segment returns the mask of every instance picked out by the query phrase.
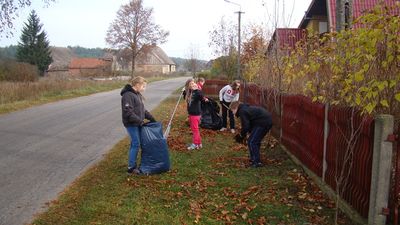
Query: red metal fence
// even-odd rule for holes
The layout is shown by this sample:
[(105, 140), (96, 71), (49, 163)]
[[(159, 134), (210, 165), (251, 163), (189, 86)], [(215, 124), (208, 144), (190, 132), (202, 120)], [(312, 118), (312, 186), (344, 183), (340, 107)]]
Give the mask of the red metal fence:
[[(246, 88), (247, 88), (247, 96), (246, 103), (253, 105), (261, 106), (271, 113), (273, 124), (271, 131), (272, 134), (275, 138), (280, 139), (281, 127), (281, 114), (280, 110), (281, 108), (280, 104), (281, 100), (281, 96), (278, 92), (274, 90), (270, 90), (262, 88), (254, 84), (248, 84)], [(244, 99), (241, 100), (244, 101)]]
[(322, 176), (323, 150), (324, 124), (325, 105), (318, 103), (314, 103), (307, 97), (299, 95), (287, 95), (283, 97), (282, 133), (281, 141), (293, 155), (294, 155), (307, 167), (320, 177)]
[[(329, 127), (329, 134), (327, 142), (327, 149), (326, 154), (327, 168), (325, 181), (333, 190), (337, 191), (337, 179), (342, 178), (348, 178), (339, 183), (339, 190), (343, 199), (345, 200), (365, 218), (368, 218), (369, 203), (371, 180), (373, 146), (374, 132), (374, 120), (370, 117), (363, 116), (358, 112), (354, 112), (352, 108), (335, 107), (331, 107), (328, 114)], [(354, 150), (347, 149), (352, 136), (354, 141)]]
[[(372, 154), (374, 134), (374, 122), (373, 118), (363, 116), (349, 108), (345, 108), (331, 107), (328, 112), (329, 132), (327, 142), (326, 157), (327, 166), (325, 176), (325, 181), (333, 190), (337, 190), (337, 179), (346, 176), (347, 180), (343, 181), (339, 187), (341, 191), (341, 197), (346, 201), (365, 218), (368, 218), (369, 201), (371, 181), (372, 158)], [(271, 133), (276, 137), (281, 139), (282, 144), (306, 166), (317, 175), (322, 177), (323, 169), (324, 120), (325, 114), (325, 105), (312, 102), (309, 98), (299, 95), (285, 95), (281, 96), (274, 90), (267, 90), (251, 83), (247, 87), (246, 99), (243, 99), (243, 93), (240, 100), (250, 104), (262, 106), (272, 113), (273, 121), (274, 125)], [(203, 88), (206, 95), (218, 95), (219, 90), (229, 82), (224, 81), (208, 80)], [(347, 147), (352, 134), (359, 132), (354, 145), (354, 150), (349, 152)], [(352, 160), (344, 159), (351, 156)], [(350, 172), (341, 174), (342, 171)], [(352, 131), (352, 127), (357, 130)]]

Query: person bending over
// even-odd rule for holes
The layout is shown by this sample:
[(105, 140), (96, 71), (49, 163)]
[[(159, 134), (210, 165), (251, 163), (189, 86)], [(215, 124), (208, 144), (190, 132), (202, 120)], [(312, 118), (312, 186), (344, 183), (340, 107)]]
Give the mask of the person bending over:
[(260, 156), (260, 148), (262, 139), (263, 139), (272, 127), (272, 121), (271, 114), (262, 107), (247, 105), (249, 104), (243, 104), (237, 101), (231, 103), (230, 108), (235, 115), (240, 118), (241, 126), (242, 128), (240, 133), (235, 136), (236, 142), (243, 143), (248, 133), (250, 134), (247, 140), (247, 145), (248, 145), (251, 167), (257, 168), (263, 166)]

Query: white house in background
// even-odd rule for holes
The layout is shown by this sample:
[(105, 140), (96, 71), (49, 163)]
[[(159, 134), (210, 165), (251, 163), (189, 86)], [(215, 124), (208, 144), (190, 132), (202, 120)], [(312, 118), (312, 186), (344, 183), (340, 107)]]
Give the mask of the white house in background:
[[(152, 72), (164, 74), (168, 74), (172, 73), (176, 71), (176, 65), (166, 54), (161, 48), (155, 45), (151, 45), (145, 50), (147, 51), (142, 52), (136, 57), (135, 68), (136, 72), (145, 72), (143, 73)], [(117, 71), (131, 70), (131, 66), (130, 51), (125, 49), (117, 52), (118, 53), (113, 53), (113, 64), (112, 68)]]

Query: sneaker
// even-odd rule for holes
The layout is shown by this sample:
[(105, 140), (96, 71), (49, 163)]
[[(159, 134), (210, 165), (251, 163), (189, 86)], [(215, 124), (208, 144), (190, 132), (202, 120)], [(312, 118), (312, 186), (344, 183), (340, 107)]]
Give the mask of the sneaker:
[(224, 127), (219, 130), (221, 131), (226, 131), (228, 129)]
[(187, 150), (193, 150), (198, 149), (198, 146), (192, 143), (191, 145), (187, 147)]
[(235, 129), (232, 129), (230, 130), (232, 134), (235, 134)]
[(203, 147), (202, 144), (198, 144), (200, 145), (197, 145), (197, 149), (201, 149)]
[(140, 174), (141, 173), (140, 170), (135, 167), (131, 167), (133, 168), (128, 168), (127, 173), (129, 174), (127, 175), (136, 174)]

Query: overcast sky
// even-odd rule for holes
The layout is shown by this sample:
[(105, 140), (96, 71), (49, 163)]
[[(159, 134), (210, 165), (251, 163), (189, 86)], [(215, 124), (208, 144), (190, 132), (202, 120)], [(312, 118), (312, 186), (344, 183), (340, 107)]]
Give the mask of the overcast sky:
[[(212, 49), (208, 48), (209, 38), (209, 32), (218, 25), (222, 17), (233, 22), (237, 25), (238, 14), (234, 13), (240, 10), (244, 12), (242, 16), (242, 26), (249, 24), (256, 24), (264, 27), (271, 32), (274, 30), (274, 22), (275, 14), (278, 15), (278, 27), (297, 27), (303, 17), (304, 13), (308, 8), (311, 0), (230, 0), (236, 4), (228, 3), (223, 0), (143, 0), (145, 7), (152, 7), (154, 11), (154, 22), (171, 33), (166, 44), (159, 46), (171, 57), (177, 57), (188, 58), (189, 49), (194, 48), (199, 54), (199, 58), (206, 60), (213, 58)], [(0, 46), (17, 45), (22, 29), (31, 9), (35, 9), (46, 32), (51, 45), (60, 47), (73, 46), (80, 46), (90, 48), (100, 47), (102, 48), (109, 47), (105, 41), (105, 36), (110, 23), (115, 19), (116, 13), (122, 4), (126, 4), (130, 0), (58, 0), (48, 7), (44, 7), (42, 1), (36, 0), (31, 7), (20, 12), (15, 24), (14, 37), (10, 38), (0, 37)]]

